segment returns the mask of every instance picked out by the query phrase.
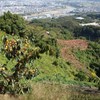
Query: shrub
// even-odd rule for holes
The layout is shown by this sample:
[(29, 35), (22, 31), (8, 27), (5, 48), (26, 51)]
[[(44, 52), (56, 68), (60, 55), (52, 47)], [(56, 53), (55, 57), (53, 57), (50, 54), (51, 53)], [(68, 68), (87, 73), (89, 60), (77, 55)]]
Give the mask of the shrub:
[(76, 80), (81, 81), (87, 81), (87, 77), (84, 72), (81, 71), (79, 72), (74, 76), (76, 76)]
[(6, 32), (8, 34), (15, 35), (16, 34), (22, 36), (24, 35), (26, 25), (24, 19), (19, 16), (15, 14), (11, 14), (9, 11), (6, 13), (4, 13), (4, 15), (0, 17), (0, 28), (1, 30)]
[[(4, 42), (2, 48), (3, 46), (1, 53), (3, 53), (7, 56), (4, 57), (8, 58), (8, 61), (6, 63), (1, 66), (0, 67), (0, 89), (1, 87), (0, 92), (3, 93), (19, 94), (23, 94), (25, 92), (29, 92), (31, 88), (29, 84), (28, 86), (28, 83), (30, 80), (38, 75), (38, 70), (34, 68), (30, 67), (29, 63), (32, 61), (33, 63), (34, 61), (38, 56), (39, 58), (39, 48), (34, 47), (30, 46), (29, 45), (31, 45), (28, 41), (26, 44), (26, 39), (25, 41), (21, 41), (22, 43), (21, 47), (19, 42), (13, 39), (8, 39), (7, 37)], [(8, 64), (11, 60), (12, 61), (11, 64), (14, 62), (14, 64), (12, 66)], [(31, 67), (33, 64), (32, 62)], [(26, 46), (27, 44), (28, 44), (28, 46)], [(7, 66), (8, 65), (10, 66)]]

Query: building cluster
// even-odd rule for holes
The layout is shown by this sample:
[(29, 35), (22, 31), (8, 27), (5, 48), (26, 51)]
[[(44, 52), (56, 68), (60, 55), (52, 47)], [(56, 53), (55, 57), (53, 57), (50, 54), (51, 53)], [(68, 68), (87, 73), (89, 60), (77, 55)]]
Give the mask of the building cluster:
[[(30, 20), (36, 18), (46, 18), (51, 17), (49, 18), (55, 17), (64, 16), (73, 14), (81, 12), (98, 12), (100, 11), (99, 6), (100, 8), (100, 2), (95, 2), (91, 1), (87, 0), (82, 1), (80, 0), (0, 0), (0, 14), (1, 16), (4, 12), (11, 11), (13, 13), (19, 14), (23, 15), (25, 19)], [(88, 1), (88, 3), (86, 2)]]

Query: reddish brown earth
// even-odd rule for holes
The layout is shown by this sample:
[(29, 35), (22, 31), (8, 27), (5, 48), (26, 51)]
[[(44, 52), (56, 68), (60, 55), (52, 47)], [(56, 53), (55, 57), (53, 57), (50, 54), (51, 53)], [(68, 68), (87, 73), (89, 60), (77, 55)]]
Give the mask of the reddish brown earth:
[(57, 40), (58, 44), (65, 47), (70, 48), (78, 49), (82, 50), (86, 50), (88, 46), (88, 42), (85, 40), (77, 39), (75, 40)]
[(85, 50), (88, 48), (88, 42), (85, 40), (77, 39), (75, 40), (57, 40), (57, 41), (61, 48), (61, 51), (60, 51), (62, 58), (63, 58), (69, 62), (75, 67), (79, 69), (81, 69), (84, 70), (82, 69), (86, 70), (86, 68), (84, 64), (80, 62), (73, 52), (71, 51), (76, 49)]

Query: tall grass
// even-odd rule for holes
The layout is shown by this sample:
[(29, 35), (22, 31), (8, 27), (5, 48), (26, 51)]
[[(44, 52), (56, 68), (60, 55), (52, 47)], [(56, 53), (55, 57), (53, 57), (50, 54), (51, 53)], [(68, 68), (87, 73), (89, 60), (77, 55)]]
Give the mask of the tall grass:
[(77, 86), (63, 85), (65, 84), (46, 83), (47, 82), (43, 83), (36, 83), (32, 84), (33, 90), (30, 94), (26, 94), (21, 96), (15, 96), (17, 97), (10, 96), (6, 94), (7, 95), (2, 95), (0, 96), (0, 100), (100, 100), (100, 93), (97, 93), (93, 92), (95, 93), (82, 92), (82, 88), (80, 86), (80, 88)]

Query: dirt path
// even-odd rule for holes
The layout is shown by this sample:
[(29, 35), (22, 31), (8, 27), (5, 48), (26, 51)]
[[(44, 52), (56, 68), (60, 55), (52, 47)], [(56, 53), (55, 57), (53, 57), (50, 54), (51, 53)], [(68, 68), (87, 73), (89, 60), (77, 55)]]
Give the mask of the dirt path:
[(74, 66), (79, 69), (81, 69), (84, 65), (81, 63), (80, 62), (75, 56), (67, 47), (63, 47), (61, 50), (61, 56), (66, 60), (72, 64)]
[(57, 41), (61, 48), (61, 51), (60, 51), (62, 58), (63, 58), (74, 66), (77, 70), (81, 70), (88, 74), (90, 77), (90, 72), (89, 71), (86, 67), (86, 65), (85, 65), (79, 61), (79, 60), (72, 51), (73, 50), (78, 49), (82, 50), (86, 50), (88, 47), (88, 42), (85, 40), (78, 39), (74, 40), (57, 40)]
[(88, 42), (85, 40), (78, 39), (72, 40), (62, 40), (58, 39), (57, 41), (60, 46), (69, 48), (70, 49), (75, 49), (86, 50), (88, 46)]

